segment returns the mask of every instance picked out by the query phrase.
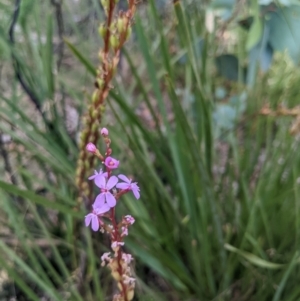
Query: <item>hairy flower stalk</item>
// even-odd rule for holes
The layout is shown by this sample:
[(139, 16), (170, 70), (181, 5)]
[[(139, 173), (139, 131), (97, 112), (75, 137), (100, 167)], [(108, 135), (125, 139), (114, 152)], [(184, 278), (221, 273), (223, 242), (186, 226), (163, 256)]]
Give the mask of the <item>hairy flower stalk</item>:
[(97, 69), (97, 74), (95, 82), (95, 89), (92, 95), (90, 104), (87, 112), (83, 119), (83, 129), (80, 136), (80, 152), (77, 164), (76, 177), (76, 184), (80, 193), (79, 203), (84, 198), (88, 200), (92, 199), (92, 186), (86, 182), (86, 175), (91, 171), (95, 164), (95, 157), (85, 151), (85, 147), (89, 143), (96, 145), (100, 137), (99, 128), (104, 110), (105, 102), (111, 88), (111, 82), (117, 68), (120, 56), (120, 51), (126, 41), (130, 36), (131, 32), (131, 28), (136, 7), (136, 0), (128, 0), (128, 9), (125, 11), (121, 11), (114, 17), (117, 0), (101, 0), (106, 16), (106, 23), (99, 25), (99, 33), (104, 41), (104, 46), (99, 52), (100, 65)]
[(101, 129), (101, 134), (104, 138), (106, 149), (104, 157), (92, 142), (86, 145), (86, 151), (92, 154), (102, 162), (104, 171), (100, 170), (95, 172), (89, 178), (99, 189), (99, 193), (92, 206), (92, 212), (85, 216), (85, 222), (86, 226), (91, 226), (93, 231), (100, 231), (108, 234), (110, 238), (112, 252), (104, 253), (101, 258), (102, 266), (107, 266), (110, 270), (112, 276), (117, 283), (119, 292), (114, 295), (113, 301), (129, 301), (134, 298), (135, 279), (132, 275), (132, 270), (130, 264), (133, 258), (130, 254), (127, 254), (122, 251), (122, 246), (124, 246), (124, 239), (128, 234), (128, 229), (135, 221), (133, 217), (129, 215), (124, 216), (120, 222), (117, 222), (115, 214), (115, 207), (119, 201), (120, 197), (131, 191), (136, 199), (140, 199), (140, 190), (136, 182), (121, 174), (117, 176), (111, 174), (119, 167), (119, 161), (112, 157), (111, 158), (112, 150), (110, 146), (111, 142), (108, 136), (108, 129)]

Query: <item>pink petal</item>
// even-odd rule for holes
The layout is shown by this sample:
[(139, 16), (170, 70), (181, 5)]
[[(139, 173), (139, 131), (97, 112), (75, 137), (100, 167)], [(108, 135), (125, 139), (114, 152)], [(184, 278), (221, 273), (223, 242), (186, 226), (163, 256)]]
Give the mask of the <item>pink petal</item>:
[(106, 180), (104, 176), (102, 175), (104, 174), (98, 174), (95, 178), (95, 185), (99, 187), (100, 188), (105, 188)]
[(94, 203), (93, 206), (95, 209), (100, 208), (105, 204), (105, 193), (100, 193), (96, 198)]
[(131, 183), (131, 180), (129, 178), (122, 174), (118, 175), (118, 177), (119, 178), (125, 182), (127, 183)]
[(107, 192), (106, 195), (106, 201), (109, 207), (110, 205), (111, 209), (113, 207), (116, 205), (116, 200), (114, 196), (109, 192)]
[(95, 214), (92, 218), (92, 226), (91, 226), (93, 230), (94, 231), (98, 231), (99, 229), (99, 223), (98, 218)]
[(90, 223), (93, 216), (92, 212), (91, 214), (90, 212), (89, 214), (85, 216), (85, 223), (86, 227), (88, 227)]
[(130, 184), (128, 183), (119, 183), (115, 186), (119, 189), (123, 189), (125, 190), (129, 188), (130, 188)]
[(110, 189), (114, 187), (118, 181), (118, 178), (115, 176), (111, 176), (108, 181), (106, 185), (106, 188), (110, 190)]
[(107, 212), (111, 209), (110, 208), (106, 203), (101, 207), (97, 208), (95, 208), (95, 212), (98, 216), (99, 213), (99, 215)]
[(93, 175), (88, 178), (89, 180), (93, 180), (98, 174), (98, 173), (95, 169), (94, 171), (94, 175)]
[(140, 194), (138, 190), (138, 189), (132, 187), (131, 189), (133, 194), (137, 200), (140, 198)]

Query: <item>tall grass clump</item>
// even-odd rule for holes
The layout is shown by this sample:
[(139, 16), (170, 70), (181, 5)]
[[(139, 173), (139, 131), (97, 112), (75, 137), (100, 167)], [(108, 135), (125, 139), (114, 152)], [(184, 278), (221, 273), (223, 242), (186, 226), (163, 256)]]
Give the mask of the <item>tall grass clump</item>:
[[(118, 220), (130, 211), (136, 221), (125, 241), (125, 250), (135, 258), (136, 287), (134, 300), (196, 300), (233, 301), (250, 300), (297, 301), (300, 297), (298, 282), (299, 246), (299, 147), (297, 115), (299, 73), (287, 53), (277, 53), (269, 67), (261, 70), (248, 63), (252, 56), (248, 53), (258, 40), (252, 35), (259, 26), (256, 1), (251, 7), (234, 6), (230, 20), (220, 21), (213, 12), (219, 4), (213, 2), (210, 6), (196, 1), (174, 1), (170, 4), (158, 0), (139, 4), (133, 20), (132, 35), (125, 48), (111, 51), (112, 58), (117, 52), (120, 63), (113, 71), (102, 65), (97, 74), (98, 51), (109, 39), (101, 28), (104, 41), (98, 36), (98, 26), (107, 17), (97, 1), (91, 1), (89, 7), (79, 1), (76, 5), (58, 1), (46, 3), (15, 1), (14, 8), (3, 3), (0, 14), (6, 16), (1, 27), (1, 53), (5, 77), (2, 85), (0, 118), (1, 150), (1, 222), (0, 261), (4, 277), (1, 286), (2, 298), (16, 297), (20, 300), (104, 300), (116, 292), (106, 268), (101, 268), (101, 255), (111, 247), (105, 236), (94, 235), (84, 227), (82, 221), (93, 198), (93, 187), (84, 184), (91, 170), (101, 167), (84, 149), (88, 141), (97, 145), (100, 125), (109, 127), (115, 155), (119, 159), (121, 172), (131, 171), (130, 177), (138, 180), (143, 200), (133, 201), (132, 194), (126, 194), (115, 212)], [(247, 10), (254, 12), (253, 27), (247, 32), (234, 24), (247, 14)], [(75, 121), (86, 112), (86, 122)], [(96, 76), (95, 93), (90, 91)], [(63, 46), (63, 36), (69, 48)]]

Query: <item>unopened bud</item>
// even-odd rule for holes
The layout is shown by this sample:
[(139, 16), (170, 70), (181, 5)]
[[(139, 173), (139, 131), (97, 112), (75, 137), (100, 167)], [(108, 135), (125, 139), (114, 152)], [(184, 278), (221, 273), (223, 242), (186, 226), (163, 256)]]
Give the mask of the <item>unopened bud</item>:
[(119, 46), (119, 41), (117, 37), (115, 36), (117, 35), (112, 35), (111, 34), (110, 39), (109, 41), (111, 46), (115, 51)]
[(100, 89), (102, 89), (104, 85), (104, 80), (99, 78), (96, 80), (99, 90)]
[(98, 119), (99, 115), (100, 112), (96, 109), (92, 111), (91, 115), (93, 119)]
[(101, 37), (104, 38), (105, 38), (107, 31), (107, 29), (105, 25), (103, 24), (101, 24), (98, 28), (98, 32)]
[(109, 0), (101, 0), (101, 3), (105, 11), (107, 11), (109, 6)]
[(97, 149), (97, 148), (94, 143), (89, 142), (86, 146), (86, 150), (91, 153), (95, 153)]
[(102, 136), (108, 136), (109, 134), (109, 132), (107, 128), (102, 128), (100, 133), (101, 133)]
[(98, 125), (95, 123), (93, 123), (91, 130), (91, 132), (95, 133), (95, 131), (96, 133), (98, 129)]
[(93, 93), (92, 98), (92, 102), (95, 103), (98, 101), (100, 92), (99, 91), (97, 88)]
[(103, 113), (105, 112), (105, 107), (102, 103), (99, 108), (102, 114)]
[(108, 157), (109, 156), (112, 154), (112, 149), (110, 148), (109, 147), (106, 153)]
[(84, 168), (85, 166), (86, 170), (89, 170), (90, 166), (89, 160), (88, 162), (87, 159), (84, 163)]
[(121, 18), (118, 18), (117, 23), (117, 27), (118, 31), (120, 34), (124, 32), (125, 28), (125, 19), (123, 17), (119, 17)]
[(82, 171), (84, 164), (85, 163), (81, 160), (78, 162), (79, 170)]
[(87, 133), (85, 131), (80, 134), (80, 138), (81, 140), (85, 140), (86, 136), (87, 138)]

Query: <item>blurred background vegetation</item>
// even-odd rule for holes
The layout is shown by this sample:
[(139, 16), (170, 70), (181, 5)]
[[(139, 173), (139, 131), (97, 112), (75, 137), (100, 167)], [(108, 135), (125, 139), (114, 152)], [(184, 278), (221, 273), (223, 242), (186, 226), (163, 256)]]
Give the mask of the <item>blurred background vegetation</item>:
[[(109, 128), (113, 140), (114, 156), (121, 160), (121, 171), (139, 181), (142, 199), (136, 202), (131, 196), (125, 197), (118, 209), (120, 215), (129, 213), (137, 219), (126, 242), (126, 249), (134, 255), (136, 275), (138, 282), (135, 300), (266, 301), (300, 301), (300, 256), (300, 160), (299, 143), (300, 121), (299, 95), (300, 25), (300, 3), (296, 0), (239, 0), (187, 1), (151, 0), (139, 3), (131, 41), (126, 44), (107, 105), (103, 125)], [(98, 0), (0, 0), (0, 7), (0, 229), (0, 300), (110, 300), (114, 290), (108, 271), (100, 267), (100, 257), (109, 247), (106, 237), (83, 227), (86, 208), (75, 209), (78, 192), (74, 183), (81, 117), (93, 92), (94, 67), (98, 65), (98, 50), (102, 43), (96, 29), (104, 16)], [(127, 3), (120, 0), (120, 10)]]

